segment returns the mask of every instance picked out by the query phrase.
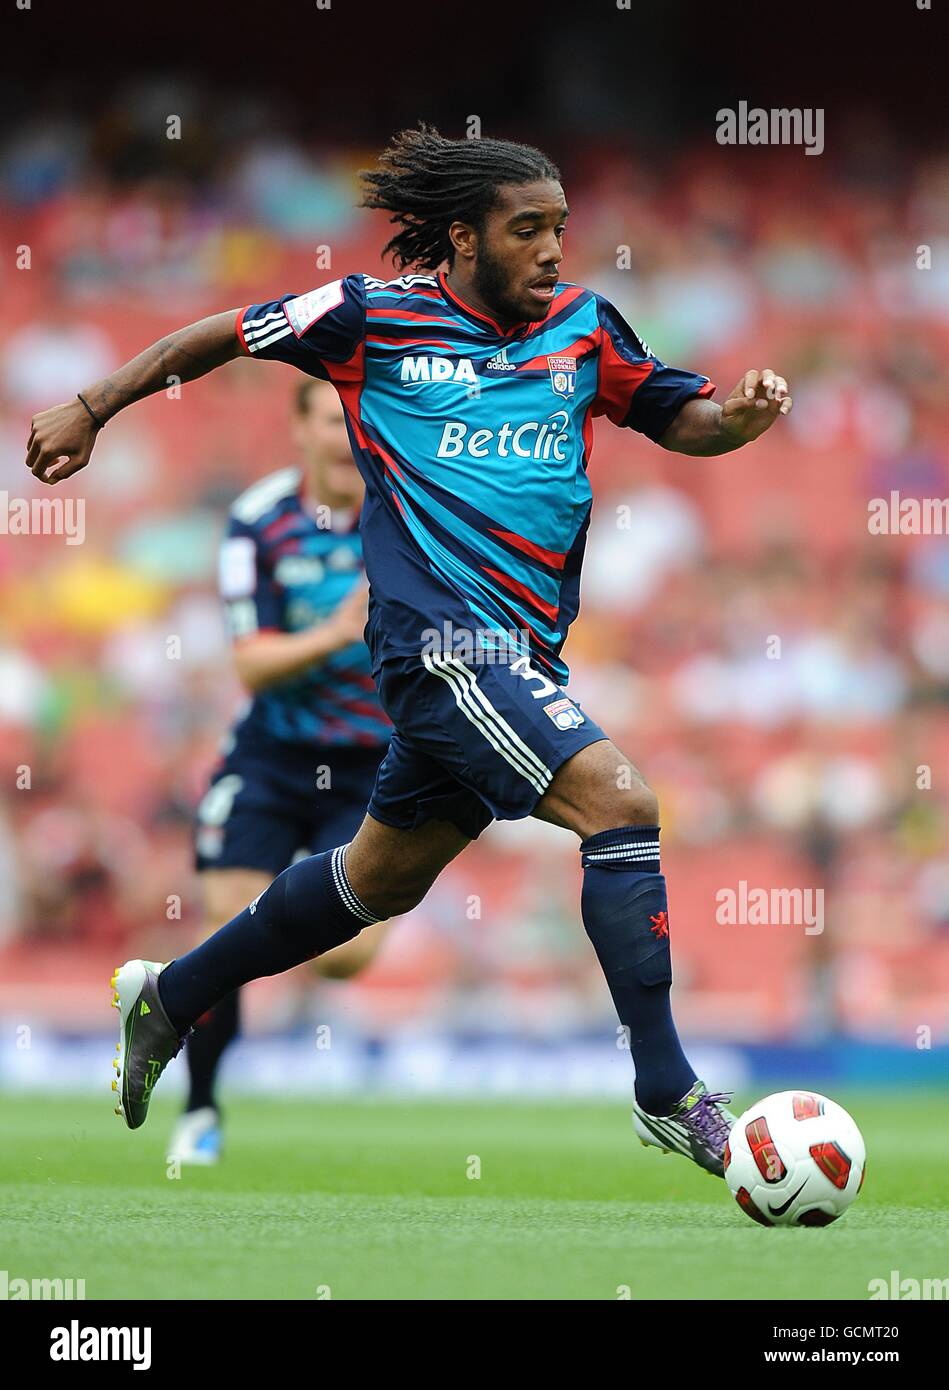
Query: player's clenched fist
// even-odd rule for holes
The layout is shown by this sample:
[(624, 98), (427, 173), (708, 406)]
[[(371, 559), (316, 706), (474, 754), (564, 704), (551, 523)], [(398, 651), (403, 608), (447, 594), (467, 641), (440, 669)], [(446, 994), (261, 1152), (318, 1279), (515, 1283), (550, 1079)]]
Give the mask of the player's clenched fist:
[(33, 417), (25, 464), (41, 482), (53, 485), (76, 473), (88, 463), (99, 427), (79, 399), (49, 408)]
[(793, 405), (786, 380), (770, 369), (759, 370), (751, 369), (744, 374), (723, 405), (721, 426), (724, 433), (737, 443), (748, 443), (764, 433), (779, 415), (788, 415)]

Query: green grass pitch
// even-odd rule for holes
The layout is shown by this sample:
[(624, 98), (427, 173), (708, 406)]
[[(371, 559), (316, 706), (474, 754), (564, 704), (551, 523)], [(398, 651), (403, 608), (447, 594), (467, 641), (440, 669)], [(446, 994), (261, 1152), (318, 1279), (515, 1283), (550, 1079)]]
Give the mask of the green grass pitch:
[(109, 1095), (96, 1100), (0, 1096), (0, 1264), (10, 1277), (86, 1279), (86, 1298), (446, 1299), (865, 1299), (873, 1277), (944, 1278), (949, 1244), (949, 1107), (936, 1095), (876, 1092), (839, 1095), (864, 1130), (869, 1168), (863, 1193), (842, 1220), (826, 1229), (762, 1230), (741, 1214), (723, 1185), (680, 1158), (640, 1147), (623, 1104), (480, 1102), (232, 1101), (228, 1107), (227, 1154), (217, 1169), (186, 1169), (169, 1178), (163, 1150), (175, 1112), (167, 1098), (156, 1100), (146, 1127), (132, 1134), (112, 1115)]

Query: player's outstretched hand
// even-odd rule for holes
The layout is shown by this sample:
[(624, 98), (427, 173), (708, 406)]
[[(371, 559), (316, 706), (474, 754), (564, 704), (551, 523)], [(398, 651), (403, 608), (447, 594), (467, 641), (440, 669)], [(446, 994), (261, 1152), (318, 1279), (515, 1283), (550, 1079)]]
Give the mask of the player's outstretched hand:
[(779, 415), (788, 415), (793, 405), (786, 380), (770, 369), (759, 370), (749, 369), (740, 380), (722, 406), (722, 430), (737, 443), (748, 443), (763, 434), (774, 422)]
[(58, 483), (76, 473), (88, 463), (99, 428), (81, 402), (76, 400), (55, 406), (34, 416), (27, 450), (26, 465), (39, 480), (50, 485)]

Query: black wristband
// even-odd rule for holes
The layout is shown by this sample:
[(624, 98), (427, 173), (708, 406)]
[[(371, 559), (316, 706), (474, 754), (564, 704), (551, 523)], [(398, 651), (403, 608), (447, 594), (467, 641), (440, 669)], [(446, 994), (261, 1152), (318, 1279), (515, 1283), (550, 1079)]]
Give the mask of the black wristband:
[(83, 405), (99, 429), (104, 427), (105, 422), (99, 419), (81, 393), (77, 393), (77, 397)]

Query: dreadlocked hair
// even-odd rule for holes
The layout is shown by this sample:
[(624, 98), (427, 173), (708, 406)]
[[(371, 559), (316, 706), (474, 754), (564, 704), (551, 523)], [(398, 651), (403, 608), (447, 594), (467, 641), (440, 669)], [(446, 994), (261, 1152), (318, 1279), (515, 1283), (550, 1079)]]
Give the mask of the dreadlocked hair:
[(400, 131), (381, 154), (375, 169), (359, 171), (365, 189), (361, 206), (390, 212), (389, 221), (403, 228), (384, 246), (382, 256), (391, 255), (397, 267), (434, 270), (444, 262), (453, 263), (453, 249), (447, 232), (452, 222), (459, 220), (480, 229), (486, 213), (498, 204), (498, 186), (561, 179), (558, 169), (542, 152), (532, 146), (496, 139), (444, 139), (434, 127), (421, 123), (417, 128)]

